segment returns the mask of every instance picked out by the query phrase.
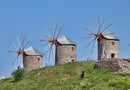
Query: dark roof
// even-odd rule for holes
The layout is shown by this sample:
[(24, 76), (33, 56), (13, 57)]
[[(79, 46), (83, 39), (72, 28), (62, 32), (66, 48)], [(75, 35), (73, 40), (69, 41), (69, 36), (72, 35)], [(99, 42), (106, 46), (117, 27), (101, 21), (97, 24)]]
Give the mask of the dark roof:
[(103, 36), (108, 39), (118, 40), (119, 39), (107, 30), (106, 29), (103, 33), (102, 31)]
[(59, 39), (58, 37), (57, 40), (60, 44), (67, 44), (70, 45), (68, 44), (75, 45), (76, 45), (76, 43), (67, 37), (63, 35), (63, 37), (62, 35)]
[(24, 51), (26, 55), (36, 55), (43, 56), (43, 54), (34, 48), (32, 47), (30, 47), (24, 50)]

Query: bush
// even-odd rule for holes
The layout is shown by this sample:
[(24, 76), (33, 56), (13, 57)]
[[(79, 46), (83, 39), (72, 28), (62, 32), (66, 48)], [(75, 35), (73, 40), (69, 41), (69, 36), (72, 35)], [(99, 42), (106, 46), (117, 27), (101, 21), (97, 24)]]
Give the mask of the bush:
[(15, 81), (19, 81), (22, 77), (24, 72), (23, 68), (19, 69), (18, 69), (12, 72), (12, 76), (14, 77)]

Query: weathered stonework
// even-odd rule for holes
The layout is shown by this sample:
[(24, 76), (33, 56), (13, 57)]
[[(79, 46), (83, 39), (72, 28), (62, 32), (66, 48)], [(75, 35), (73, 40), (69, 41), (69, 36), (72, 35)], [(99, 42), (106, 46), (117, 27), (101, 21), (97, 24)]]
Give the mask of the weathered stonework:
[(98, 60), (100, 60), (106, 58), (119, 58), (119, 40), (117, 39), (112, 39), (114, 40), (110, 39), (101, 39), (103, 40), (98, 40)]
[(115, 73), (130, 73), (130, 60), (129, 59), (125, 59), (113, 58), (114, 59), (108, 58), (110, 59), (103, 59), (96, 62), (94, 66), (95, 69), (102, 69), (109, 70), (118, 71)]
[(27, 48), (25, 51), (24, 49), (23, 61), (24, 71), (26, 72), (27, 71), (31, 71), (31, 70), (43, 67), (43, 54), (34, 48), (32, 47)]
[(62, 64), (70, 62), (76, 61), (76, 45), (57, 45), (56, 48), (56, 64)]
[(30, 71), (38, 68), (42, 68), (43, 66), (43, 61), (42, 56), (34, 56), (30, 55), (32, 56), (28, 55), (24, 55), (23, 57), (23, 61), (24, 71), (27, 72), (25, 71)]

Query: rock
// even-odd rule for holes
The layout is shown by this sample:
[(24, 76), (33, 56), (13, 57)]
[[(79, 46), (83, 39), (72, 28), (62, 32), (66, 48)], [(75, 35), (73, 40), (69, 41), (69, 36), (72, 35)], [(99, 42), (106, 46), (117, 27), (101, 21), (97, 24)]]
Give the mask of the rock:
[(117, 71), (117, 73), (129, 73), (130, 75), (130, 60), (128, 59), (114, 58), (113, 59), (111, 58), (107, 59), (98, 60), (95, 64), (94, 67), (96, 69), (103, 69), (108, 70)]

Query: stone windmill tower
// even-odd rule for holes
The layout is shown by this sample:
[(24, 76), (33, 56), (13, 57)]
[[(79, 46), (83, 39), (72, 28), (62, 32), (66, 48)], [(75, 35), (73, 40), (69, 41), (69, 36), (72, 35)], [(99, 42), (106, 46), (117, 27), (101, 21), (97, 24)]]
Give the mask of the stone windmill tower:
[(32, 47), (30, 47), (24, 50), (23, 60), (24, 70), (25, 71), (30, 71), (36, 69), (44, 67), (43, 66), (43, 54), (34, 48)]
[(25, 47), (29, 44), (29, 40), (26, 44), (25, 42), (26, 36), (27, 35), (23, 36), (22, 37), (21, 43), (17, 42), (18, 43), (21, 45), (17, 45), (20, 47), (15, 47), (16, 50), (12, 51), (8, 51), (8, 52), (17, 53), (17, 55), (16, 59), (20, 56), (18, 55), (22, 55), (23, 61), (24, 71), (29, 71), (37, 68), (41, 68), (42, 66), (42, 60), (43, 62), (42, 57), (42, 53), (41, 53), (37, 50), (31, 47), (25, 50), (24, 51)]
[(56, 51), (55, 60), (56, 64), (62, 64), (70, 62), (72, 62), (76, 61), (76, 43), (68, 38), (69, 37), (63, 36), (59, 38), (57, 38), (58, 44), (57, 46), (56, 44)]
[(98, 39), (98, 60), (106, 58), (119, 58), (119, 39), (108, 31), (109, 30), (104, 30), (106, 31), (102, 32), (102, 34), (104, 38), (102, 39)]

